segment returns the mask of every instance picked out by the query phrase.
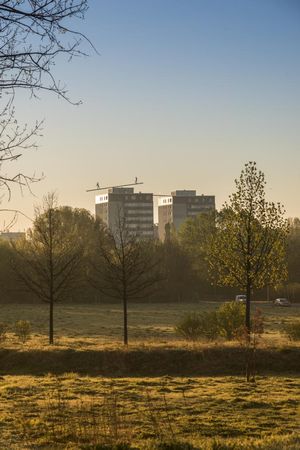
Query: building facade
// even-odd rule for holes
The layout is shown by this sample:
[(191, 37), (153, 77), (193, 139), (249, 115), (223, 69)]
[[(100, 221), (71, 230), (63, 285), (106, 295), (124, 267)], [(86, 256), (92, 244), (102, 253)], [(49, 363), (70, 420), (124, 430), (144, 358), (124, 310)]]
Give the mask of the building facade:
[(120, 226), (120, 223), (124, 223), (124, 225), (129, 234), (138, 236), (142, 238), (153, 238), (154, 234), (153, 213), (153, 193), (135, 193), (133, 188), (115, 188), (109, 189), (107, 193), (96, 196), (95, 209), (96, 217), (103, 221), (113, 233), (117, 231)]
[(165, 239), (166, 225), (168, 224), (178, 230), (185, 220), (190, 217), (194, 217), (200, 213), (211, 211), (215, 209), (215, 196), (209, 195), (196, 195), (196, 190), (175, 190), (169, 197), (165, 196), (158, 199), (158, 233), (160, 241)]
[(25, 238), (26, 236), (25, 232), (0, 232), (0, 238), (1, 240), (10, 241), (16, 241)]

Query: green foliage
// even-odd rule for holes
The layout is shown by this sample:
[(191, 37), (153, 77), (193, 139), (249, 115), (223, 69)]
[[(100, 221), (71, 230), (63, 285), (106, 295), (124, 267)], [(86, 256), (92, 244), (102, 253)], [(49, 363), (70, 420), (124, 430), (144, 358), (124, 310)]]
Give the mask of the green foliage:
[(21, 342), (24, 343), (28, 340), (30, 339), (31, 333), (31, 323), (27, 320), (20, 320), (15, 323), (14, 330), (15, 333), (18, 337)]
[[(300, 283), (300, 218), (295, 218), (289, 220), (290, 227), (287, 242), (287, 251), (288, 259), (287, 257), (288, 266), (289, 282), (294, 283)], [(296, 298), (300, 298), (299, 292)]]
[(53, 322), (53, 314), (54, 304), (59, 301), (72, 298), (72, 294), (83, 284), (84, 272), (83, 268), (84, 254), (84, 242), (82, 238), (86, 231), (89, 237), (87, 222), (93, 229), (94, 221), (90, 214), (81, 210), (74, 210), (70, 208), (58, 208), (55, 193), (49, 193), (44, 199), (43, 206), (35, 209), (35, 218), (32, 229), (28, 231), (28, 240), (13, 242), (14, 254), (12, 265), (24, 289), (32, 293), (41, 300), (50, 304), (49, 313), (49, 343), (53, 344), (54, 329)]
[(244, 290), (250, 299), (251, 289), (264, 287), (267, 283), (272, 286), (287, 278), (286, 259), (286, 241), (288, 226), (282, 205), (265, 201), (265, 178), (263, 173), (257, 169), (255, 162), (248, 162), (242, 171), (239, 179), (235, 180), (236, 190), (230, 197), (229, 202), (224, 204), (223, 208), (217, 216), (215, 237), (209, 249), (208, 258), (211, 277), (218, 285), (233, 286), (238, 286)]
[(177, 325), (175, 329), (177, 333), (178, 333), (186, 339), (191, 341), (195, 341), (204, 338), (212, 341), (218, 337), (223, 337), (228, 340), (232, 340), (235, 336), (238, 329), (244, 324), (245, 310), (245, 306), (242, 304), (234, 302), (222, 304), (216, 311), (197, 313), (192, 313), (185, 315)]
[(160, 251), (162, 256), (160, 265), (163, 276), (162, 289), (161, 294), (164, 300), (170, 301), (184, 301), (192, 298), (195, 285), (197, 284), (197, 281), (193, 267), (193, 262), (190, 255), (177, 239), (176, 236), (172, 236), (172, 238), (166, 239), (162, 245)]
[(22, 302), (29, 299), (24, 295), (20, 296), (20, 292), (18, 292), (18, 279), (10, 263), (14, 255), (14, 251), (9, 242), (0, 239), (0, 280), (1, 292), (0, 301), (1, 303), (12, 302)]
[(216, 230), (215, 223), (215, 211), (211, 212), (201, 213), (194, 217), (190, 217), (184, 222), (180, 228), (178, 235), (179, 242), (183, 248), (190, 256), (193, 262), (193, 264), (201, 280), (208, 282), (209, 278), (208, 273), (208, 267), (206, 259), (207, 257), (208, 248)]
[(288, 336), (290, 340), (295, 341), (300, 341), (300, 322), (290, 322), (292, 323), (285, 324), (283, 328), (284, 333)]
[(83, 233), (83, 227), (78, 225), (81, 215), (71, 208), (57, 207), (55, 193), (50, 193), (44, 199), (42, 207), (35, 210), (35, 218), (32, 229), (28, 231), (29, 239), (12, 243), (14, 250), (13, 268), (24, 288), (43, 301), (52, 303), (70, 298), (75, 290), (81, 285), (82, 281), (83, 242), (81, 237)]
[(8, 328), (9, 328), (7, 323), (3, 322), (0, 322), (0, 342), (2, 342), (6, 340)]
[(192, 341), (196, 341), (202, 338), (205, 338), (209, 340), (214, 340), (218, 336), (219, 332), (217, 316), (216, 312), (212, 311), (212, 312), (195, 313), (186, 314), (177, 325), (175, 328), (176, 332), (182, 336), (186, 339)]
[(231, 341), (234, 338), (237, 331), (244, 324), (245, 312), (245, 305), (235, 302), (228, 302), (230, 303), (225, 303), (218, 308), (217, 315), (218, 327), (220, 336), (221, 336)]

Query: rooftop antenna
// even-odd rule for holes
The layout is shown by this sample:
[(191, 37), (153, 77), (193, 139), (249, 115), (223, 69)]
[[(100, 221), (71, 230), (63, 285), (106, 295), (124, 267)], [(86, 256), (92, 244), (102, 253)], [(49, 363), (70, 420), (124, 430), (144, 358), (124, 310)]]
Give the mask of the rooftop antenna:
[(136, 176), (134, 182), (135, 183), (130, 183), (122, 184), (118, 185), (101, 187), (99, 182), (96, 183), (96, 188), (91, 189), (87, 189), (86, 192), (90, 192), (97, 191), (105, 190), (113, 188), (119, 188), (132, 186), (144, 184), (143, 182), (138, 182), (138, 178)]

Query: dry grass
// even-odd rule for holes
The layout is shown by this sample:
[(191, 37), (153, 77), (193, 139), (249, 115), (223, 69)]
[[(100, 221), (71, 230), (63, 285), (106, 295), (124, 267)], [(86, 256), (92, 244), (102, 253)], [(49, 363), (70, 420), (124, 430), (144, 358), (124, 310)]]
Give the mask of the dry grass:
[[(200, 449), (205, 450), (297, 450), (300, 446), (299, 430), (300, 366), (300, 344), (291, 342), (279, 332), (283, 322), (300, 321), (300, 305), (289, 308), (276, 308), (266, 304), (260, 304), (266, 319), (266, 328), (258, 354), (258, 383), (245, 383), (242, 349), (235, 343), (226, 342), (189, 344), (179, 338), (174, 331), (174, 325), (185, 312), (216, 309), (218, 303), (204, 303), (191, 305), (167, 304), (129, 305), (129, 327), (130, 345), (128, 349), (120, 345), (122, 338), (122, 308), (118, 305), (57, 305), (55, 309), (55, 346), (47, 346), (48, 314), (47, 305), (1, 305), (0, 320), (12, 324), (19, 320), (29, 320), (32, 324), (33, 337), (23, 345), (12, 333), (1, 343), (0, 356), (0, 450), (53, 449), (118, 449), (112, 446), (123, 441), (135, 449), (180, 450)], [(189, 444), (194, 447), (174, 446), (176, 441)], [(173, 447), (166, 445), (173, 441)]]
[[(261, 442), (284, 440), (289, 434), (299, 445), (299, 435), (300, 419), (299, 410), (300, 380), (295, 378), (259, 378), (256, 384), (245, 383), (243, 379), (235, 377), (195, 378), (127, 378), (121, 379), (81, 377), (73, 373), (57, 377), (50, 376), (40, 377), (4, 377), (1, 381), (0, 394), (1, 398), (0, 415), (1, 432), (0, 449), (10, 448), (15, 449), (84, 448), (84, 444), (94, 445), (113, 444), (120, 441), (129, 443), (136, 448), (144, 449), (152, 443), (181, 441), (191, 443), (197, 448), (231, 448), (224, 446), (227, 442), (235, 443), (238, 448), (253, 448)], [(223, 447), (212, 447), (216, 440), (223, 442)], [(294, 448), (287, 446), (281, 448)]]
[[(114, 347), (122, 341), (122, 306), (117, 304), (109, 305), (72, 305), (56, 304), (55, 309), (55, 344), (61, 348), (94, 349), (106, 347)], [(143, 345), (150, 346), (179, 347), (186, 346), (185, 342), (175, 333), (174, 326), (185, 313), (193, 311), (208, 311), (219, 307), (219, 302), (202, 302), (197, 304), (130, 304), (129, 309), (129, 339), (130, 345), (137, 346)], [(33, 338), (25, 345), (29, 348), (40, 348), (47, 344), (48, 322), (48, 308), (46, 304), (18, 305), (1, 305), (0, 320), (12, 324), (18, 320), (29, 320), (32, 324)], [(262, 344), (270, 346), (300, 346), (300, 344), (291, 344), (287, 337), (280, 332), (283, 322), (287, 323), (296, 320), (300, 321), (300, 304), (287, 308), (278, 308), (266, 303), (261, 303), (252, 305), (262, 309), (266, 324)], [(4, 343), (4, 347), (22, 347), (11, 334), (9, 339)]]

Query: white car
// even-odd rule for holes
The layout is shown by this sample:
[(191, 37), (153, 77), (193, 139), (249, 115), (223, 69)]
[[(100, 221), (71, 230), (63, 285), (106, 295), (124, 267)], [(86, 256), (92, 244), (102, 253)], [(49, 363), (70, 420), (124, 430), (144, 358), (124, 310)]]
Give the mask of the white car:
[(288, 299), (284, 298), (276, 298), (278, 299), (274, 300), (274, 305), (276, 306), (280, 306), (287, 307), (291, 306), (291, 302)]
[(235, 300), (235, 302), (242, 303), (242, 304), (246, 304), (246, 299), (247, 299), (246, 295), (242, 294), (238, 294), (240, 295), (236, 295)]

